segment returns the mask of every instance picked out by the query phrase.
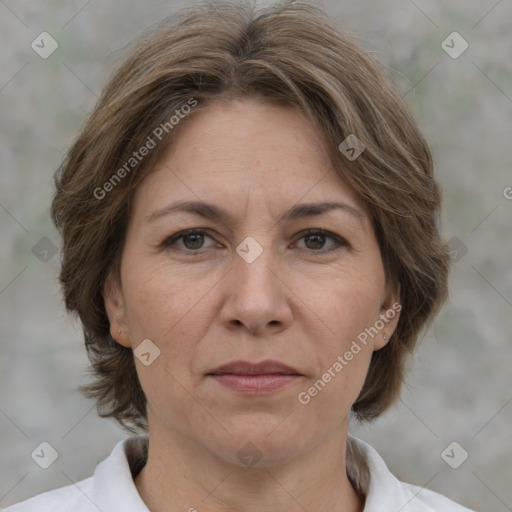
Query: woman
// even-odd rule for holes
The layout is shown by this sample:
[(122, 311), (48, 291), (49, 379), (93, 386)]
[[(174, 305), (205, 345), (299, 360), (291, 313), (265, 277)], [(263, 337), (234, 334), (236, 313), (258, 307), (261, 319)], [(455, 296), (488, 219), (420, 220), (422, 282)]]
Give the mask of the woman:
[(346, 512), (469, 510), (438, 494), (397, 481), (372, 447), (347, 433), (351, 413), (361, 420), (373, 420), (397, 400), (404, 377), (404, 364), (421, 330), (430, 322), (445, 299), (449, 257), (436, 228), (441, 196), (433, 175), (431, 154), (415, 122), (377, 65), (310, 3), (284, 2), (255, 13), (250, 7), (231, 3), (193, 7), (144, 36), (105, 88), (101, 98), (58, 173), (52, 216), (63, 237), (62, 283), (67, 310), (79, 314), (96, 380), (82, 390), (96, 399), (101, 416), (114, 418), (131, 431), (149, 433), (119, 443), (88, 480), (43, 494), (6, 509), (10, 512), (51, 510), (100, 511), (299, 511), (342, 510)]

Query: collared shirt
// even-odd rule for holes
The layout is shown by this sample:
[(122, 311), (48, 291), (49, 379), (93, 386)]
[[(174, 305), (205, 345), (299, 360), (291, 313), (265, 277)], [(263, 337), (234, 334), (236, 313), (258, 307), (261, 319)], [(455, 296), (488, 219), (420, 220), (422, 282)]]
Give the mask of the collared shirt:
[[(150, 512), (140, 496), (134, 483), (134, 478), (145, 464), (147, 454), (148, 436), (138, 436), (129, 438), (119, 442), (108, 457), (96, 466), (93, 476), (73, 484), (46, 492), (4, 509), (4, 512), (87, 512)], [(433, 491), (399, 481), (388, 469), (382, 457), (368, 444), (349, 434), (349, 445), (351, 452), (357, 452), (362, 471), (367, 477), (352, 476), (351, 480), (359, 480), (359, 485), (366, 498), (364, 512), (473, 512), (466, 508)]]

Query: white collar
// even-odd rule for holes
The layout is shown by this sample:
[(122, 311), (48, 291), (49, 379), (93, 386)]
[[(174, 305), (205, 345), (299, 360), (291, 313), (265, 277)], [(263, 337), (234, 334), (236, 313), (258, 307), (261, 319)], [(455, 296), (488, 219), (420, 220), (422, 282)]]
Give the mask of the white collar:
[[(449, 500), (443, 496), (423, 488), (401, 482), (391, 473), (377, 451), (365, 442), (349, 434), (349, 448), (361, 467), (361, 479), (366, 500), (364, 512), (440, 512), (471, 512), (471, 511)], [(144, 464), (147, 455), (148, 435), (129, 438), (119, 442), (114, 448), (110, 456), (99, 464), (94, 472), (93, 483), (93, 501), (103, 511), (123, 510), (125, 512), (149, 512), (138, 492), (133, 479)], [(350, 474), (351, 479), (359, 477)], [(367, 478), (363, 477), (366, 471)]]

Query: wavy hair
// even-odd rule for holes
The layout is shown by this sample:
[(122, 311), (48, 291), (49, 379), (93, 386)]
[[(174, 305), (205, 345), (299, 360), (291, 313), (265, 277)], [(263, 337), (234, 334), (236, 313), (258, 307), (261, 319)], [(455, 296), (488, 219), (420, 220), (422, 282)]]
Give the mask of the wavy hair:
[[(146, 398), (137, 377), (132, 350), (117, 343), (111, 336), (102, 291), (110, 272), (119, 278), (119, 269), (134, 193), (173, 137), (171, 129), (151, 153), (115, 183), (112, 176), (141, 148), (157, 127), (165, 124), (192, 97), (202, 108), (215, 101), (256, 98), (292, 105), (304, 112), (329, 142), (333, 167), (367, 205), (378, 241), (387, 279), (400, 288), (401, 316), (391, 340), (381, 349), (373, 353), (366, 381), (352, 409), (358, 420), (371, 420), (388, 408), (399, 396), (405, 373), (406, 356), (412, 352), (420, 332), (433, 318), (446, 297), (450, 254), (441, 241), (437, 225), (441, 195), (434, 177), (431, 152), (409, 110), (379, 64), (330, 21), (329, 17), (313, 3), (292, 0), (277, 3), (260, 10), (245, 2), (202, 3), (178, 12), (138, 38), (103, 90), (102, 95), (55, 176), (56, 191), (51, 208), (52, 218), (63, 239), (60, 279), (67, 311), (79, 315), (94, 379), (80, 390), (96, 401), (100, 416), (114, 418), (128, 431), (147, 430)], [(352, 134), (365, 144), (365, 151), (352, 162), (338, 150), (339, 144)], [(110, 190), (104, 199), (97, 190)]]

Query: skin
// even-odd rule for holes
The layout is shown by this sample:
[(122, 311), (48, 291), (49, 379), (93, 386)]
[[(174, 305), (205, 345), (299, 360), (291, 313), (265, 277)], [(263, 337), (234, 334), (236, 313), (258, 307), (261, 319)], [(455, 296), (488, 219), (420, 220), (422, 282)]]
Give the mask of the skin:
[[(253, 100), (238, 100), (227, 105), (211, 104), (186, 117), (175, 130), (173, 142), (158, 165), (137, 189), (121, 263), (121, 282), (109, 278), (103, 292), (113, 337), (123, 346), (135, 348), (147, 338), (160, 349), (160, 354), (148, 367), (135, 358), (138, 375), (148, 400), (149, 444), (148, 463), (134, 480), (139, 493), (152, 512), (168, 511), (317, 511), (324, 510), (363, 511), (364, 499), (355, 492), (346, 474), (345, 451), (350, 410), (364, 383), (372, 352), (383, 347), (397, 325), (398, 313), (325, 387), (307, 406), (299, 403), (298, 396), (320, 378), (351, 345), (359, 333), (376, 322), (399, 298), (386, 282), (379, 247), (365, 206), (332, 168), (325, 139), (305, 116), (294, 108)], [(219, 365), (238, 360), (261, 362), (270, 358), (296, 368), (302, 376), (270, 395), (245, 396), (204, 375)], [(218, 221), (187, 212), (173, 213), (148, 221), (149, 215), (176, 200), (203, 200), (228, 210), (231, 220)], [(360, 212), (360, 218), (338, 209), (293, 220), (279, 221), (279, 216), (296, 204), (339, 200)], [(264, 251), (249, 264), (235, 250), (248, 235), (254, 238)], [(161, 244), (173, 234), (189, 228), (205, 228), (205, 236), (185, 237), (166, 247)], [(248, 467), (236, 453), (250, 442), (261, 460)], [(312, 237), (303, 231), (311, 228), (327, 230), (346, 242), (339, 243), (329, 235)]]

